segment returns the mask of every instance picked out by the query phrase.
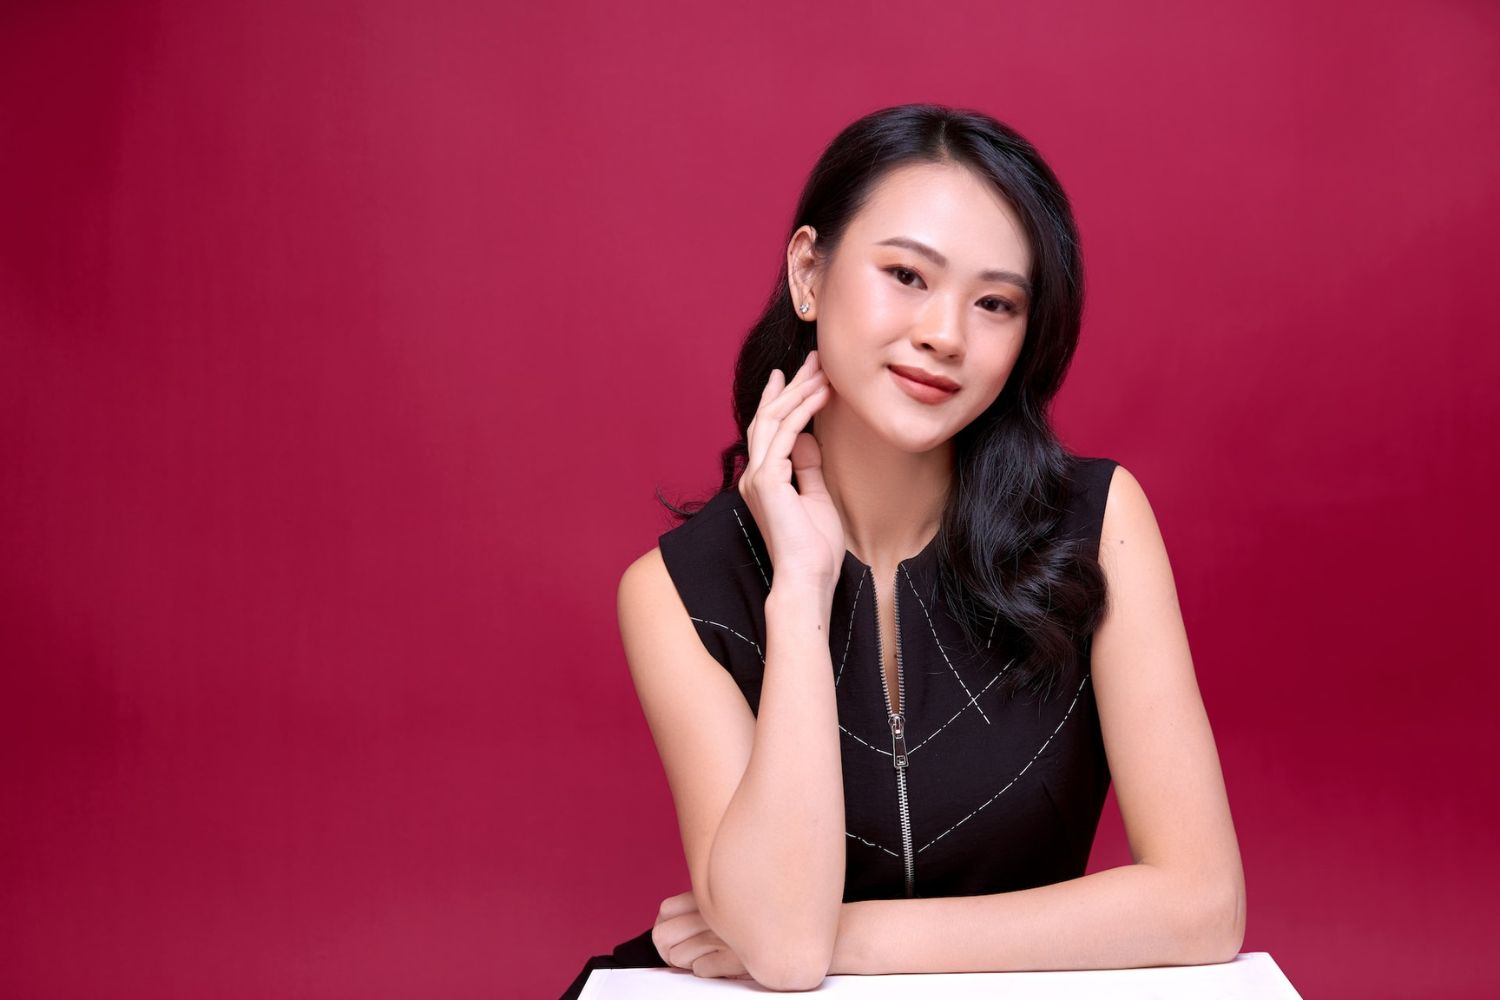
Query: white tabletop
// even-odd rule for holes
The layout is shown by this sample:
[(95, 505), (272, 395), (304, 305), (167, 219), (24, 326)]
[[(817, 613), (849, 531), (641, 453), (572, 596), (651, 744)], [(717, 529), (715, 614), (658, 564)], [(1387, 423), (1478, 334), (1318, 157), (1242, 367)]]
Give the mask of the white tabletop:
[[(831, 975), (813, 992), (840, 997), (909, 1000), (913, 997), (971, 998), (1004, 998), (1008, 1000), (1077, 1000), (1100, 997), (1116, 1000), (1172, 1000), (1176, 998), (1241, 1000), (1301, 1000), (1297, 992), (1267, 952), (1240, 953), (1233, 961), (1214, 965), (1159, 967), (1118, 970), (884, 975), (880, 976)], [(742, 996), (767, 992), (751, 980), (698, 978), (687, 970), (671, 968), (594, 969), (580, 995), (580, 1000), (671, 1000), (678, 997)]]

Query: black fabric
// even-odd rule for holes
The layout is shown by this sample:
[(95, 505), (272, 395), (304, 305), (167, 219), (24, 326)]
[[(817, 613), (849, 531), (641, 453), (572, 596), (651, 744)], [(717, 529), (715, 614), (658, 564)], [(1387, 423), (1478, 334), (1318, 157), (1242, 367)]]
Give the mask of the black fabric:
[(568, 988), (561, 996), (559, 1000), (577, 1000), (591, 972), (598, 968), (624, 968), (667, 967), (667, 963), (662, 960), (651, 939), (652, 929), (648, 929), (635, 937), (616, 946), (610, 955), (598, 955), (590, 957)]
[[(906, 784), (914, 877), (911, 895), (930, 898), (1007, 892), (1083, 876), (1110, 780), (1088, 666), (1091, 637), (1082, 638), (1051, 699), (1001, 696), (997, 678), (1013, 661), (998, 641), (973, 651), (942, 600), (936, 537), (920, 553), (899, 563), (895, 578), (897, 637), (879, 637), (872, 570), (847, 551), (832, 605), (830, 647), (839, 717), (846, 812), (846, 901), (907, 897), (906, 853), (878, 643), (899, 640), (907, 753)], [(758, 713), (765, 647), (764, 603), (774, 576), (763, 538), (737, 488), (716, 495), (695, 516), (661, 535), (658, 543), (667, 568), (708, 652), (733, 676), (752, 710)], [(1060, 531), (1097, 549), (1114, 459), (1079, 458)], [(607, 956), (594, 956), (574, 985), (578, 990), (598, 960), (620, 967), (665, 966), (646, 930)]]

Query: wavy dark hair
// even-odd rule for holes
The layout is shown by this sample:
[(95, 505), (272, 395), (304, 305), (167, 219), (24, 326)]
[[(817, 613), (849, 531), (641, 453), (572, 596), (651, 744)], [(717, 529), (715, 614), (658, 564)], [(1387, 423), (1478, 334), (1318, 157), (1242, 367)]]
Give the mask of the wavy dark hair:
[[(1014, 129), (979, 111), (922, 103), (884, 108), (859, 119), (842, 130), (818, 159), (806, 183), (784, 242), (779, 277), (760, 317), (750, 329), (739, 351), (733, 379), (733, 409), (739, 437), (721, 452), (722, 483), (715, 495), (734, 488), (747, 460), (746, 432), (773, 367), (790, 379), (816, 344), (816, 323), (799, 319), (791, 299), (784, 248), (798, 228), (809, 224), (816, 232), (815, 252), (822, 263), (835, 253), (848, 226), (886, 172), (913, 163), (957, 163), (989, 182), (1019, 215), (1032, 252), (1032, 286), (1023, 345), (1008, 381), (993, 404), (954, 437), (955, 479), (944, 507), (937, 544), (944, 596), (973, 649), (981, 648), (992, 625), (1015, 661), (1000, 682), (1006, 690), (1052, 697), (1062, 670), (1085, 647), (1105, 613), (1105, 580), (1095, 556), (1080, 540), (1063, 537), (1060, 528), (1078, 459), (1055, 438), (1048, 410), (1065, 377), (1080, 335), (1084, 287), (1080, 244), (1071, 206), (1057, 178), (1033, 146)], [(674, 506), (657, 489), (657, 498), (680, 522), (693, 516), (713, 497)]]

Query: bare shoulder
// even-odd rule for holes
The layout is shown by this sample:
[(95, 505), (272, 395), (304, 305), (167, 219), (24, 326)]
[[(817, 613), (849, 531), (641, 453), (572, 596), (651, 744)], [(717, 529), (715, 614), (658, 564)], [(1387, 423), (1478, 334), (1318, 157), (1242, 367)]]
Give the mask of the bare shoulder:
[(668, 569), (660, 547), (654, 546), (626, 566), (620, 578), (617, 594), (617, 612), (619, 623), (628, 651), (633, 635), (644, 638), (649, 634), (659, 639), (665, 634), (673, 636), (678, 644), (699, 645), (691, 619)]
[(1098, 682), (1107, 689), (1127, 677), (1135, 688), (1149, 675), (1165, 672), (1175, 675), (1179, 684), (1190, 679), (1193, 673), (1173, 573), (1163, 537), (1153, 508), (1140, 481), (1123, 465), (1116, 465), (1112, 475), (1100, 531), (1099, 562), (1106, 580), (1108, 603), (1105, 618), (1094, 638), (1094, 671)]
[(1154, 512), (1141, 483), (1124, 465), (1117, 463), (1113, 471), (1103, 516), (1100, 541), (1100, 562), (1119, 548), (1132, 542), (1139, 545), (1150, 539), (1160, 541), (1160, 533)]
[(632, 597), (636, 597), (643, 591), (649, 592), (670, 584), (670, 578), (659, 546), (653, 546), (650, 550), (633, 560), (625, 569), (620, 579), (619, 590), (622, 596), (628, 592)]
[[(617, 618), (628, 656), (633, 641), (644, 640), (644, 633), (653, 630), (653, 625), (660, 626), (662, 617), (679, 613), (684, 624), (690, 624), (687, 612), (676, 592), (659, 546), (655, 546), (632, 561), (622, 573), (617, 590)], [(633, 670), (639, 661), (638, 657), (629, 659)]]

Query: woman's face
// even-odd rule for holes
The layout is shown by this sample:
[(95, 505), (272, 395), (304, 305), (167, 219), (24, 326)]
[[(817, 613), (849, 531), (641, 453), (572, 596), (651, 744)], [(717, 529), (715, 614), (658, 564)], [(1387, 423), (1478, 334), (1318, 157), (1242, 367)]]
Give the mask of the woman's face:
[[(804, 319), (816, 318), (819, 359), (834, 392), (814, 420), (819, 426), (854, 416), (905, 452), (924, 452), (942, 445), (989, 407), (1003, 388), (1023, 345), (1029, 301), (1030, 251), (1015, 210), (989, 185), (964, 167), (950, 164), (922, 164), (897, 168), (885, 176), (848, 227), (840, 247), (820, 272), (811, 267), (812, 230), (800, 228), (789, 246), (789, 278), (795, 306), (811, 303)], [(914, 386), (896, 374), (892, 366), (918, 370), (957, 384), (951, 392), (935, 392)]]

